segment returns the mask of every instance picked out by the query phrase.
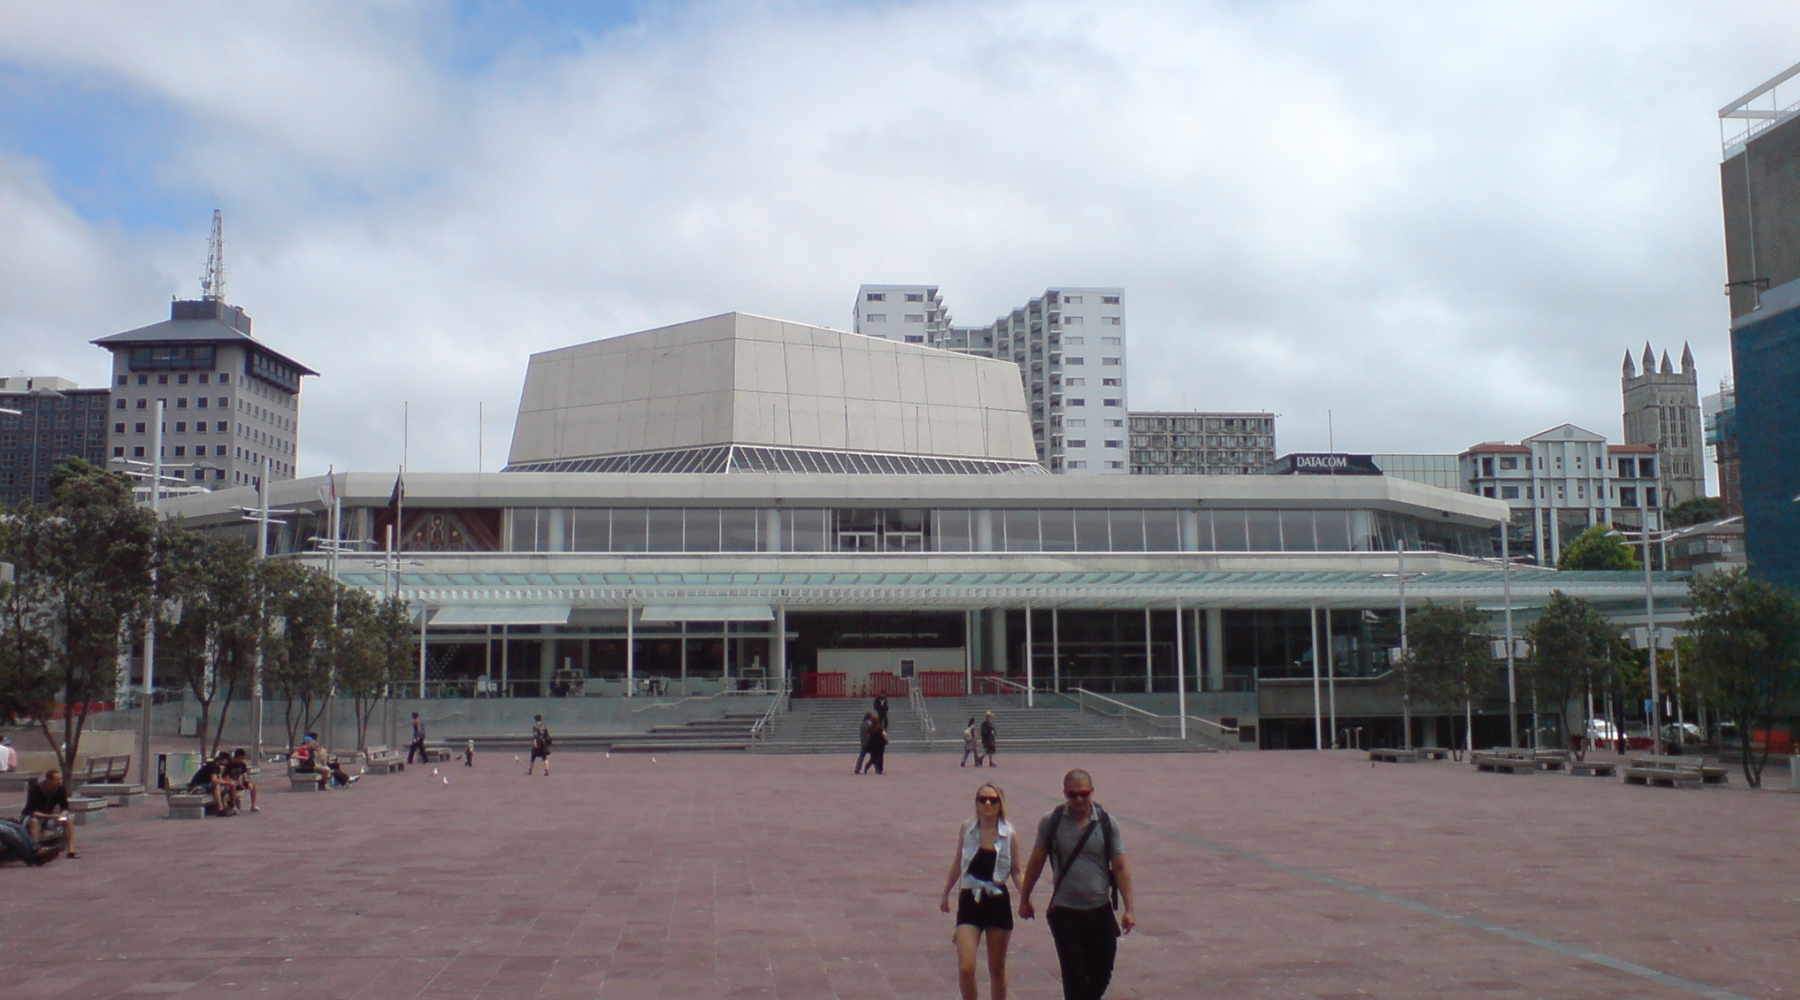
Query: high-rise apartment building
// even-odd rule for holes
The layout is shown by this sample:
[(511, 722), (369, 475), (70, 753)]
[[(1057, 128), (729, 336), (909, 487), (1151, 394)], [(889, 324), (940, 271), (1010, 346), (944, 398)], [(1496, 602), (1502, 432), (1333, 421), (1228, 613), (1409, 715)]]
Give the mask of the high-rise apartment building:
[(1136, 475), (1242, 475), (1256, 473), (1275, 462), (1275, 414), (1267, 412), (1224, 412), (1156, 411), (1130, 413), (1130, 472)]
[(113, 353), (113, 367), (108, 452), (116, 470), (125, 462), (148, 462), (157, 402), (163, 402), (162, 454), (167, 476), (213, 489), (258, 483), (267, 457), (270, 479), (280, 481), (296, 477), (302, 377), (318, 373), (251, 337), (251, 319), (242, 309), (215, 299), (173, 301), (170, 320), (92, 341)]
[(104, 388), (81, 388), (72, 380), (51, 376), (0, 377), (0, 506), (11, 507), (27, 502), (44, 503), (49, 500), (50, 471), (70, 457), (79, 457), (98, 465), (104, 465), (109, 392)]
[(1018, 366), (1026, 394), (1040, 463), (1051, 472), (1074, 474), (1125, 474), (1129, 472), (1124, 289), (1112, 287), (1055, 287), (980, 328), (954, 326), (936, 285), (861, 285), (853, 312), (854, 332), (1012, 362)]
[(1696, 368), (1691, 350), (1684, 343), (1679, 373), (1664, 350), (1659, 367), (1650, 343), (1645, 344), (1640, 375), (1629, 352), (1625, 355), (1621, 374), (1624, 444), (1655, 446), (1661, 459), (1660, 478), (1666, 507), (1706, 496), (1705, 469), (1705, 446)]
[(1800, 106), (1778, 97), (1778, 88), (1800, 75), (1798, 63), (1719, 110), (1723, 141), (1721, 175), (1735, 396), (1735, 420), (1748, 562), (1757, 574), (1792, 585), (1800, 585), (1800, 469), (1800, 330)]

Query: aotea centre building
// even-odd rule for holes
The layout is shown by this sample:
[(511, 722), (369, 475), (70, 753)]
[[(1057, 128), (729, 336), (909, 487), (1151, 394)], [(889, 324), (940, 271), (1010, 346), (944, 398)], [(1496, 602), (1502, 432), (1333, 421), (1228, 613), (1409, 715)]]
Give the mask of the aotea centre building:
[[(400, 497), (391, 472), (336, 475), (338, 557), (319, 550), (333, 529), (318, 477), (270, 484), (268, 504), (300, 512), (274, 530), (270, 551), (332, 568), (345, 583), (408, 601), (423, 643), (412, 695), (582, 700), (598, 717), (616, 718), (620, 698), (666, 699), (733, 691), (785, 692), (794, 698), (900, 694), (911, 681), (927, 696), (1000, 693), (1051, 708), (1084, 691), (1169, 717), (1184, 708), (1197, 730), (1257, 748), (1307, 747), (1355, 732), (1362, 743), (1397, 743), (1402, 712), (1388, 651), (1399, 645), (1400, 600), (1471, 602), (1500, 616), (1505, 588), (1495, 549), (1506, 503), (1387, 476), (1295, 475), (1066, 477), (1043, 472), (1016, 367), (1001, 361), (734, 312), (538, 354), (527, 371), (506, 471), (492, 474), (408, 474)], [(1556, 588), (1621, 613), (1643, 606), (1643, 576), (1514, 568), (1509, 584), (1518, 629)], [(253, 535), (239, 511), (262, 501), (248, 488), (170, 499), (164, 511), (196, 527)], [(1508, 737), (1505, 677), (1479, 710), (1477, 740)], [(1415, 710), (1415, 742), (1449, 742), (1461, 717)], [(1678, 578), (1657, 578), (1659, 606), (1679, 605), (1687, 588)], [(558, 701), (559, 719), (580, 719), (578, 708)]]

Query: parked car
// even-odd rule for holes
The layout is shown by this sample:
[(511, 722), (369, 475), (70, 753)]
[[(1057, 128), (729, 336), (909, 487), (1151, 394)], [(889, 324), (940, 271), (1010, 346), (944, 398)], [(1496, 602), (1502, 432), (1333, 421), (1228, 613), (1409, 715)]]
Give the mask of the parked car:
[(1702, 746), (1705, 742), (1704, 732), (1695, 723), (1666, 723), (1663, 727), (1663, 740), (1665, 744), (1684, 746)]

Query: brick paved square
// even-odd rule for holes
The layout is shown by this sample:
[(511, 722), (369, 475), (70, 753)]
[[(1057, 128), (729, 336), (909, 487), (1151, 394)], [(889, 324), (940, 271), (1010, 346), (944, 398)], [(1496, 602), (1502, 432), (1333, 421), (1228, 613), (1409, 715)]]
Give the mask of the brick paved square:
[[(935, 905), (958, 823), (980, 778), (999, 778), (1026, 823), (1054, 804), (1060, 773), (1078, 763), (1094, 772), (1100, 800), (1119, 815), (1141, 889), (1140, 929), (1123, 942), (1112, 997), (1644, 997), (1781, 996), (1800, 990), (1800, 795), (1727, 789), (1673, 791), (1553, 775), (1497, 776), (1452, 763), (1372, 767), (1357, 754), (1297, 752), (1115, 757), (1007, 756), (978, 776), (949, 757), (892, 756), (886, 776), (853, 777), (848, 757), (558, 754), (553, 778), (525, 777), (509, 753), (365, 780), (348, 793), (266, 795), (263, 814), (193, 823), (161, 820), (154, 806), (85, 830), (82, 859), (0, 871), (0, 978), (13, 998), (192, 997), (403, 998), (955, 997), (950, 921)], [(1016, 997), (1059, 998), (1051, 942), (1041, 920), (1020, 924), (1010, 960)]]

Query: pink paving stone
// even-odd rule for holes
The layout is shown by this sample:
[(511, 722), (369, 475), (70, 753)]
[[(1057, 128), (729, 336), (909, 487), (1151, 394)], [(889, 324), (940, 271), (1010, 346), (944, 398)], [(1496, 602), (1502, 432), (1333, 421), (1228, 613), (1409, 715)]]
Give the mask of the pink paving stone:
[[(1141, 889), (1139, 930), (1123, 940), (1112, 997), (1685, 997), (1698, 993), (1308, 877), (1315, 874), (1754, 998), (1800, 991), (1800, 796), (1738, 788), (1673, 791), (1553, 775), (1491, 776), (1454, 763), (1372, 767), (1352, 753), (1289, 753), (1119, 757), (1014, 756), (977, 776), (947, 757), (897, 757), (885, 777), (856, 780), (835, 757), (560, 755), (555, 777), (528, 779), (505, 767), (447, 768), (449, 787), (423, 769), (366, 780), (350, 793), (264, 796), (264, 813), (196, 824), (157, 820), (148, 808), (84, 832), (83, 859), (0, 871), (0, 977), (19, 998), (231, 996), (334, 998), (954, 997), (949, 918), (936, 911), (937, 893), (976, 782), (995, 777), (1008, 787), (1014, 819), (1028, 825), (1054, 802), (1061, 772), (1077, 764), (1095, 772), (1099, 798), (1119, 815)], [(1042, 921), (1020, 923), (1009, 961), (1015, 997), (1058, 998), (1055, 954)]]

